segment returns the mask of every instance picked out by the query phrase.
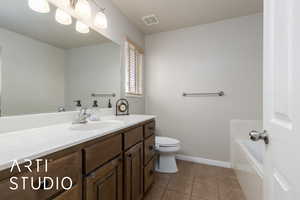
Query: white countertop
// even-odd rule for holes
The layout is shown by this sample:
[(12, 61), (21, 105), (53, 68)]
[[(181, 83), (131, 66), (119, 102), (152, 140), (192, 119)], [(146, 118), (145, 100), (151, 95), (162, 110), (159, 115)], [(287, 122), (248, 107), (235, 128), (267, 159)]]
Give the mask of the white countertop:
[(124, 122), (116, 127), (103, 128), (98, 130), (80, 131), (75, 131), (70, 129), (72, 122), (43, 127), (39, 128), (29, 129), (1, 134), (0, 137), (0, 171), (11, 167), (13, 161), (17, 160), (19, 164), (25, 161), (23, 159), (29, 159), (31, 160), (42, 157), (47, 155), (67, 148), (84, 142), (89, 141), (114, 132), (134, 125), (155, 118), (155, 116), (145, 115), (131, 115), (127, 116), (115, 116), (105, 117), (107, 118)]

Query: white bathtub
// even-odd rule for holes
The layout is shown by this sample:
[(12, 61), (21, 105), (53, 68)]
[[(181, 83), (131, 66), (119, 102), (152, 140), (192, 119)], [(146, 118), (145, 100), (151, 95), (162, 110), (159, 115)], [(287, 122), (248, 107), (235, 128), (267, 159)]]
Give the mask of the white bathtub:
[[(263, 200), (263, 178), (264, 174), (263, 167), (263, 161), (265, 150), (265, 146), (263, 142), (253, 142), (248, 138), (248, 134), (252, 129), (256, 129), (256, 127), (250, 126), (245, 124), (248, 121), (239, 121), (239, 129), (232, 127), (231, 142), (231, 159), (232, 165), (237, 175), (239, 181), (247, 200)], [(237, 130), (240, 131), (243, 129), (241, 125), (245, 125), (245, 130), (239, 133), (236, 133)], [(230, 125), (236, 125), (236, 122)]]

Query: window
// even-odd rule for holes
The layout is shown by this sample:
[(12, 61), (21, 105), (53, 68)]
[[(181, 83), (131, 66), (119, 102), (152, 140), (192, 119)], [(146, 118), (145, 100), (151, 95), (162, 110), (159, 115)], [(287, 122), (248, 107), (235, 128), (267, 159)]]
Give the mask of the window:
[(142, 79), (143, 75), (142, 71), (143, 67), (143, 50), (129, 40), (127, 40), (125, 46), (126, 67), (125, 76), (126, 76), (125, 89), (126, 95), (131, 96), (143, 96)]

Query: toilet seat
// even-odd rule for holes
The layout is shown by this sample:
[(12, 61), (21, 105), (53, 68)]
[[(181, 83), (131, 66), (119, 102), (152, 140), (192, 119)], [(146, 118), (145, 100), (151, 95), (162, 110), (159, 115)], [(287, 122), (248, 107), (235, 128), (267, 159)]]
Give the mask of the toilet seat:
[(167, 137), (163, 137), (157, 136), (155, 137), (155, 141), (156, 145), (160, 148), (161, 147), (175, 147), (179, 146), (180, 142), (179, 140)]

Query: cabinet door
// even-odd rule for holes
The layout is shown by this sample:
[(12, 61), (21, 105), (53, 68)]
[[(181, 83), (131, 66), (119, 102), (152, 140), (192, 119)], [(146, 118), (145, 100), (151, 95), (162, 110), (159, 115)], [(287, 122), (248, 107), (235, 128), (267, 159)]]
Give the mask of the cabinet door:
[(123, 177), (122, 173), (123, 169), (122, 161), (122, 157), (120, 157), (110, 162), (92, 173), (87, 177), (85, 179), (85, 200), (122, 200), (123, 182)]
[[(76, 186), (81, 187), (81, 152), (74, 152), (74, 153), (63, 156), (53, 160), (49, 158), (48, 162), (47, 171), (45, 165), (40, 166), (39, 170), (36, 168), (30, 172), (19, 174), (15, 176), (16, 178), (14, 182), (17, 184), (18, 190), (10, 190), (9, 187), (14, 186), (10, 181), (10, 179), (5, 180), (0, 182), (0, 199), (6, 200), (44, 200), (49, 199), (65, 191), (61, 186), (61, 181), (64, 177), (68, 177), (72, 179), (73, 188)], [(25, 182), (23, 182), (23, 177), (27, 178)], [(43, 186), (44, 185), (48, 187), (46, 190)], [(50, 178), (43, 181), (45, 177)], [(34, 191), (33, 186), (35, 189)]]
[(66, 191), (53, 199), (54, 200), (80, 200), (82, 199), (81, 194), (82, 194), (81, 191), (81, 185), (77, 185), (70, 189), (71, 190)]
[(148, 165), (147, 164), (155, 155), (155, 135), (153, 135), (148, 138), (144, 140), (144, 165)]
[(145, 166), (144, 171), (144, 192), (146, 193), (154, 182), (154, 158)]
[(127, 151), (125, 153), (125, 200), (138, 200), (142, 199), (143, 195), (143, 147), (142, 143), (138, 143)]

